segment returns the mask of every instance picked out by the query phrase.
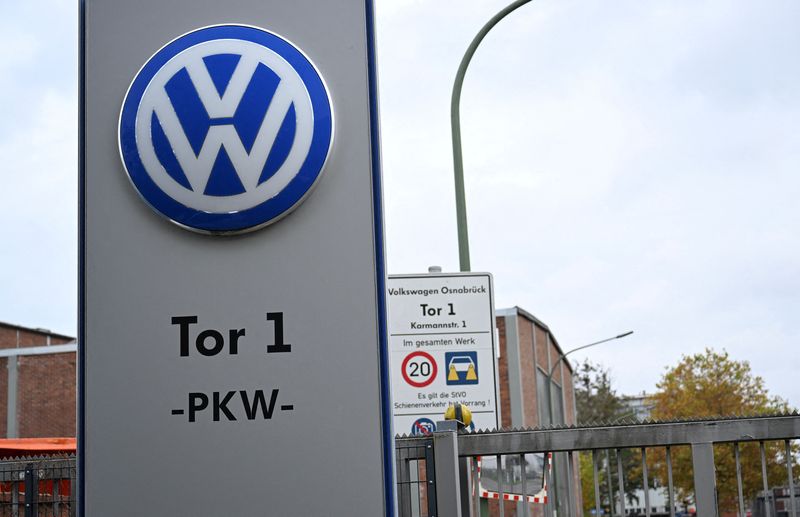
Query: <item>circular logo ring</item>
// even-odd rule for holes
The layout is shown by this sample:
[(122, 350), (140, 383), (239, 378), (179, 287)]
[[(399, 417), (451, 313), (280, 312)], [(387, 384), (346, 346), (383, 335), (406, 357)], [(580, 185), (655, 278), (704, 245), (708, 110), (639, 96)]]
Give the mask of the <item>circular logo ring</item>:
[(125, 97), (119, 121), (119, 144), (123, 165), (137, 192), (156, 212), (187, 229), (210, 234), (241, 233), (257, 229), (283, 218), (303, 201), (318, 182), (333, 146), (333, 108), (323, 79), (309, 58), (288, 40), (263, 29), (241, 25), (219, 25), (198, 29), (172, 40), (149, 59), (135, 77)]

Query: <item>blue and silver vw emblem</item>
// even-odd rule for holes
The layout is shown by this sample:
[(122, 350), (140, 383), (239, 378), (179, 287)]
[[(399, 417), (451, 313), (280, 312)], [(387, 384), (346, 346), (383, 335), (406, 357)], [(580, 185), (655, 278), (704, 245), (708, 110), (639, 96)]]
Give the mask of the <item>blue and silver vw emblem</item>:
[(323, 80), (311, 61), (292, 43), (264, 29), (237, 25), (222, 25), (197, 29), (170, 42), (147, 61), (133, 81), (122, 105), (119, 130), (119, 142), (123, 162), (132, 183), (146, 202), (159, 213), (186, 228), (206, 233), (234, 233), (257, 229), (281, 218), (301, 203), (321, 176), (333, 142), (333, 109)]

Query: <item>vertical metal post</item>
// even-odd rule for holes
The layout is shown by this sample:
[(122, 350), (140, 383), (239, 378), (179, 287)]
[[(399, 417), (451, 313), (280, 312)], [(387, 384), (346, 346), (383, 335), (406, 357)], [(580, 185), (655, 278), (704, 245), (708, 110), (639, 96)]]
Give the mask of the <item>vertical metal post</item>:
[(608, 496), (610, 512), (610, 516), (614, 517), (615, 513), (616, 506), (614, 494), (614, 490), (610, 464), (610, 454), (608, 448), (605, 451), (606, 462), (605, 463), (606, 476), (608, 485)]
[(426, 479), (427, 481), (426, 490), (428, 506), (428, 517), (436, 517), (437, 513), (437, 500), (436, 481), (435, 462), (433, 446), (433, 440), (429, 440), (426, 445), (425, 451), (426, 473)]
[(77, 468), (68, 467), (68, 473), (70, 490), (69, 507), (69, 517), (76, 517), (78, 510), (78, 500), (79, 496), (77, 494)]
[(58, 469), (58, 474), (56, 474), (56, 469), (54, 466), (51, 470), (51, 475), (53, 487), (53, 492), (52, 496), (53, 504), (53, 517), (60, 517), (60, 489), (61, 477), (63, 474), (63, 467)]
[[(13, 472), (12, 477), (13, 481), (12, 482), (11, 508), (12, 517), (18, 517), (20, 504), (19, 503), (19, 488), (20, 482), (14, 477), (18, 472)], [(24, 481), (24, 473), (22, 477)]]
[(504, 517), (504, 506), (505, 508), (504, 500), (503, 477), (502, 456), (498, 454), (496, 457), (497, 465), (497, 472), (499, 503), (499, 516)]
[(478, 466), (478, 458), (472, 458), (472, 478), (473, 500), (473, 506), (474, 508), (473, 517), (481, 517), (480, 497), (479, 486), (479, 478), (480, 474)]
[(643, 482), (644, 497), (645, 499), (645, 513), (646, 517), (650, 517), (651, 515), (650, 497), (649, 490), (649, 484), (647, 464), (646, 448), (641, 448), (642, 458)]
[(557, 492), (553, 491), (551, 493), (550, 489), (555, 486), (555, 478), (553, 474), (553, 456), (551, 452), (543, 453), (544, 468), (543, 475), (543, 479), (546, 479), (546, 483), (548, 488), (548, 494), (547, 501), (544, 506), (543, 513), (546, 517), (555, 517), (557, 514), (557, 509), (555, 505), (555, 502), (558, 496)]
[(739, 517), (745, 517), (745, 510), (743, 494), (742, 474), (740, 458), (739, 447), (738, 442), (734, 442), (733, 446), (734, 450), (735, 464), (736, 469), (737, 489), (738, 499)]
[(619, 499), (620, 503), (619, 514), (624, 517), (626, 515), (625, 506), (625, 493), (624, 482), (623, 469), (622, 458), (620, 449), (616, 449), (617, 463), (618, 485)]
[(18, 368), (18, 355), (12, 355), (7, 358), (7, 367), (8, 371), (7, 382), (7, 438), (18, 438), (18, 431), (17, 406)]
[(697, 514), (704, 517), (716, 517), (718, 513), (716, 501), (716, 487), (713, 445), (712, 443), (692, 443), (692, 456)]
[(594, 484), (595, 502), (595, 517), (599, 517), (601, 514), (600, 495), (599, 480), (597, 463), (598, 461), (598, 453), (597, 449), (592, 451), (593, 475)]
[(28, 464), (26, 467), (24, 476), (25, 490), (25, 517), (37, 517), (38, 512), (36, 498), (38, 494), (38, 481), (36, 477), (37, 472), (32, 464)]
[(765, 499), (765, 517), (771, 517), (772, 512), (771, 503), (770, 504), (771, 496), (768, 480), (767, 471), (765, 450), (765, 446), (763, 441), (759, 441), (760, 450), (760, 454), (762, 471), (762, 475), (763, 487)]
[(409, 482), (410, 486), (417, 488), (410, 491), (410, 504), (411, 512), (410, 517), (420, 517), (422, 513), (421, 509), (422, 499), (422, 492), (420, 488), (422, 483), (420, 476), (420, 460), (416, 459), (409, 459), (409, 471), (410, 477)]
[(790, 496), (790, 504), (791, 512), (790, 517), (798, 517), (795, 496), (795, 491), (792, 465), (793, 457), (791, 453), (791, 447), (790, 440), (786, 439), (785, 442), (785, 455), (787, 466), (788, 483)]
[(469, 458), (463, 457), (458, 459), (459, 473), (458, 471), (459, 478), (461, 503), (461, 507), (466, 517), (471, 515), (470, 479), (469, 462)]
[[(460, 489), (459, 465), (457, 431), (438, 431), (434, 433), (434, 451), (437, 509), (436, 517), (462, 517)], [(441, 427), (437, 424), (437, 429)]]
[(526, 463), (524, 453), (519, 455), (521, 478), (521, 490), (523, 498), (521, 504), (523, 509), (522, 514), (523, 517), (529, 517), (529, 507), (527, 498), (526, 475), (525, 463)]
[(667, 446), (666, 449), (667, 474), (668, 476), (668, 497), (669, 509), (670, 517), (675, 517), (675, 505), (674, 492), (673, 475), (672, 466), (671, 451), (671, 447)]
[(577, 512), (575, 490), (573, 487), (574, 477), (575, 479), (574, 470), (574, 462), (573, 451), (569, 451), (567, 455), (568, 462), (567, 465), (567, 475), (568, 479), (567, 486), (567, 493), (569, 513), (569, 517), (577, 517)]
[(411, 499), (410, 490), (409, 461), (407, 457), (407, 449), (397, 449), (396, 459), (397, 471), (398, 495), (399, 511), (400, 515), (404, 517), (411, 514), (410, 505)]

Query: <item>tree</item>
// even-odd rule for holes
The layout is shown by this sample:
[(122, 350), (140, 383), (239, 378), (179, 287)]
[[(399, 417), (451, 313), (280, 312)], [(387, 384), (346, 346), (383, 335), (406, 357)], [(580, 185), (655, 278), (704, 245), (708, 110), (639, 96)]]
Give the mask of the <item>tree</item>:
[[(577, 364), (575, 378), (575, 394), (578, 424), (592, 424), (613, 423), (628, 416), (627, 407), (613, 389), (609, 372), (601, 365), (588, 362)], [(598, 458), (599, 493), (601, 506), (606, 512), (610, 512), (612, 502), (616, 504), (619, 488), (617, 478), (617, 451), (601, 451)], [(636, 497), (636, 490), (642, 488), (641, 467), (641, 457), (638, 451), (624, 449), (619, 452), (623, 467), (626, 498), (630, 501)], [(583, 497), (584, 515), (589, 515), (595, 505), (594, 490), (593, 457), (591, 453), (580, 453), (580, 474)], [(611, 490), (615, 495), (610, 496), (608, 475), (611, 471)]]
[[(657, 385), (657, 392), (653, 397), (654, 407), (652, 413), (653, 419), (662, 420), (730, 416), (752, 416), (790, 412), (788, 404), (778, 397), (770, 396), (762, 378), (753, 374), (748, 361), (734, 361), (725, 350), (720, 353), (707, 348), (703, 353), (683, 357), (678, 365), (667, 370)], [(736, 511), (738, 502), (734, 452), (731, 444), (715, 445), (715, 461), (720, 513)], [(747, 502), (762, 488), (760, 453), (758, 443), (740, 444), (744, 497)], [(672, 449), (673, 477), (678, 500), (688, 499), (693, 491), (693, 480), (691, 450), (686, 447)], [(786, 472), (783, 443), (766, 443), (767, 470), (770, 487), (785, 483)], [(654, 449), (655, 474), (666, 486), (665, 449)]]
[(625, 414), (625, 407), (620, 398), (611, 387), (611, 380), (608, 370), (601, 365), (587, 361), (577, 365), (575, 377), (576, 384), (575, 393), (578, 424), (588, 424), (610, 422), (617, 420)]

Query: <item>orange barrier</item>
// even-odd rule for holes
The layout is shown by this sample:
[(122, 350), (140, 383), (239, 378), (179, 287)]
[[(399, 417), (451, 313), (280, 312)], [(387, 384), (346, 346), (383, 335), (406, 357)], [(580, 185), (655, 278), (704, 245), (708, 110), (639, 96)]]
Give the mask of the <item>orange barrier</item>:
[(76, 438), (21, 438), (19, 439), (0, 439), (0, 458), (7, 458), (51, 455), (58, 454), (75, 454), (77, 445)]

